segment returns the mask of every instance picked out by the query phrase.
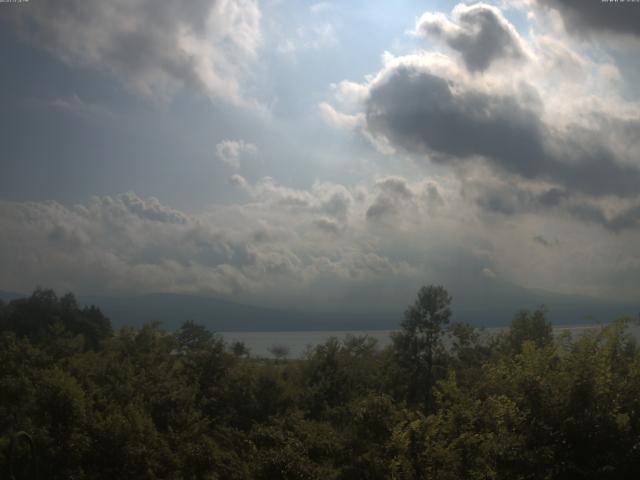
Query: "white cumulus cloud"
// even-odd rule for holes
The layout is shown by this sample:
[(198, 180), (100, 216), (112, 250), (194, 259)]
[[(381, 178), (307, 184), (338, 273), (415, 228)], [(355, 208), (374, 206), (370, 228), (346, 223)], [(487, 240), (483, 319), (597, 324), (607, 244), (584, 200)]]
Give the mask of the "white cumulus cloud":
[(258, 152), (258, 148), (253, 144), (240, 139), (241, 140), (224, 140), (216, 145), (216, 156), (219, 160), (236, 169), (240, 167), (240, 161), (243, 156), (255, 156)]

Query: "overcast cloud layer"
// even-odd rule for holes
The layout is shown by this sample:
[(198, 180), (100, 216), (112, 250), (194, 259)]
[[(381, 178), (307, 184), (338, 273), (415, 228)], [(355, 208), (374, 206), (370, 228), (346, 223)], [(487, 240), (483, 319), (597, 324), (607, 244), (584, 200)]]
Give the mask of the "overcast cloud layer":
[[(74, 157), (74, 168), (50, 200), (25, 201), (30, 196), (0, 195), (0, 289), (26, 291), (38, 284), (86, 294), (177, 292), (222, 296), (243, 302), (280, 306), (400, 309), (422, 283), (441, 283), (481, 304), (491, 292), (509, 293), (521, 287), (628, 300), (640, 295), (640, 111), (637, 66), (627, 53), (638, 45), (640, 3), (609, 4), (598, 1), (521, 0), (474, 3), (411, 2), (399, 10), (376, 4), (261, 2), (250, 0), (122, 1), (31, 1), (23, 7), (0, 7), (11, 41), (37, 61), (44, 54), (78, 91), (41, 94), (36, 79), (7, 102), (27, 125), (42, 122), (44, 134), (16, 144), (11, 123), (4, 127), (6, 150), (0, 154), (15, 182), (31, 183), (30, 175)], [(93, 198), (62, 202), (66, 191), (84, 183), (89, 171), (105, 179)], [(90, 89), (76, 86), (96, 79), (119, 93), (92, 97)], [(66, 124), (78, 131), (57, 137)]]

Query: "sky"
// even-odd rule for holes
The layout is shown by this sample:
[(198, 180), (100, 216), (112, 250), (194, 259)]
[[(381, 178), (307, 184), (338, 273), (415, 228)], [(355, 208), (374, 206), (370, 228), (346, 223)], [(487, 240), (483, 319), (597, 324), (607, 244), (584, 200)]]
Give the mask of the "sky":
[(485, 3), (440, 1), (146, 0), (33, 0), (0, 4), (0, 290), (27, 292), (40, 285), (83, 295), (134, 295), (162, 291), (215, 296), (253, 304), (310, 308), (396, 308), (412, 298), (421, 284), (441, 284), (477, 305), (522, 289), (621, 301), (637, 300), (640, 293), (640, 30), (640, 3), (593, 0), (503, 0)]

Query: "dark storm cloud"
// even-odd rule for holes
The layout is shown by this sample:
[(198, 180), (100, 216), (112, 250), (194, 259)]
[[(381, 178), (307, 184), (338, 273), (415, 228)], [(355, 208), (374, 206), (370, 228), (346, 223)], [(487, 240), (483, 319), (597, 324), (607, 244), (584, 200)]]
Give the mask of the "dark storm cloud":
[(567, 192), (556, 188), (552, 188), (539, 192), (534, 192), (513, 184), (500, 186), (492, 186), (481, 185), (477, 187), (479, 191), (476, 198), (477, 204), (483, 209), (489, 212), (510, 215), (529, 212), (535, 212), (559, 207), (569, 196)]
[(454, 18), (458, 23), (452, 22), (442, 15), (426, 14), (419, 21), (417, 31), (421, 34), (441, 39), (450, 47), (460, 53), (468, 70), (473, 71), (484, 71), (496, 60), (502, 58), (521, 58), (525, 55), (516, 31), (497, 8), (482, 3), (470, 6), (460, 5), (454, 10)]
[(629, 1), (609, 2), (601, 0), (537, 0), (542, 5), (553, 8), (559, 11), (568, 30), (577, 34), (603, 33), (640, 35), (640, 5), (636, 2)]
[(640, 226), (640, 205), (636, 205), (627, 209), (613, 218), (609, 223), (611, 228), (615, 231), (620, 231), (628, 229), (639, 228)]
[(576, 205), (569, 208), (570, 213), (576, 217), (588, 222), (599, 224), (605, 228), (615, 233), (619, 233), (626, 230), (636, 229), (640, 227), (640, 205), (635, 205), (627, 208), (616, 214), (608, 217), (605, 212), (599, 207), (595, 205), (583, 204), (585, 205)]
[(536, 175), (540, 170), (540, 160), (545, 157), (543, 145), (544, 128), (534, 111), (520, 104), (516, 98), (505, 96), (490, 96), (480, 92), (465, 91), (453, 92), (452, 81), (405, 64), (396, 68), (385, 81), (372, 87), (367, 103), (367, 125), (374, 133), (384, 135), (395, 145), (416, 153), (436, 152), (448, 156), (450, 160), (480, 155), (489, 158), (507, 169), (528, 177)]
[[(640, 172), (637, 168), (621, 163), (614, 152), (616, 146), (608, 143), (608, 132), (572, 126), (562, 135), (542, 120), (540, 103), (537, 95), (528, 88), (522, 93), (477, 90), (454, 78), (434, 73), (421, 65), (405, 62), (392, 67), (371, 86), (366, 106), (367, 127), (373, 135), (385, 137), (392, 145), (413, 153), (429, 155), (433, 160), (442, 163), (456, 163), (483, 159), (494, 169), (526, 179), (551, 181), (570, 192), (578, 192), (595, 196), (612, 195), (631, 197), (640, 193)], [(640, 135), (640, 128), (637, 122), (626, 122), (625, 127)]]
[[(608, 214), (602, 206), (592, 199), (572, 195), (566, 190), (555, 188), (550, 188), (542, 190), (533, 190), (524, 185), (518, 185), (514, 183), (504, 185), (488, 185), (480, 183), (473, 186), (476, 204), (485, 212), (507, 216), (530, 213), (544, 213), (553, 212), (574, 218), (586, 223), (596, 224), (614, 233), (640, 228), (640, 205), (636, 204), (619, 209), (616, 213)], [(536, 237), (535, 241), (544, 245), (543, 241)]]

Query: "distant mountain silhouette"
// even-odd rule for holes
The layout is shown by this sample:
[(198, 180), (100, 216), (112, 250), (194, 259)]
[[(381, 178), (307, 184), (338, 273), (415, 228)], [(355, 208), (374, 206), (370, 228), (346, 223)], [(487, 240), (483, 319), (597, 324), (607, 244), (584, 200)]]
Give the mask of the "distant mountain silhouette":
[(8, 302), (15, 299), (21, 298), (26, 296), (26, 294), (22, 293), (7, 291), (0, 290), (0, 300), (3, 300), (4, 302)]
[[(179, 294), (158, 293), (129, 297), (91, 296), (79, 296), (79, 303), (86, 305), (97, 305), (111, 320), (115, 328), (126, 325), (138, 326), (150, 321), (160, 321), (166, 329), (173, 330), (189, 319), (200, 323), (215, 331), (302, 331), (325, 330), (380, 330), (397, 329), (403, 317), (403, 309), (383, 311), (309, 311), (290, 309), (277, 309), (243, 304), (212, 297)], [(550, 321), (557, 325), (607, 323), (622, 316), (637, 316), (640, 311), (640, 304), (605, 301), (587, 297), (562, 295), (543, 291), (525, 289), (514, 285), (489, 281), (472, 294), (464, 293), (464, 289), (453, 290), (453, 321), (470, 323), (477, 326), (495, 327), (508, 325), (516, 312), (522, 309), (532, 309), (544, 304), (548, 308)], [(6, 302), (26, 295), (20, 293), (0, 291), (0, 298)]]
[(562, 294), (540, 289), (529, 289), (498, 279), (487, 279), (487, 281), (475, 283), (473, 288), (452, 288), (454, 320), (466, 322), (476, 325), (493, 326), (504, 326), (509, 324), (517, 311), (525, 309), (531, 310), (543, 306), (547, 307), (549, 320), (556, 325), (569, 325), (607, 323), (624, 316), (637, 317), (640, 310), (640, 302), (629, 302), (601, 299), (587, 296)]
[(172, 329), (181, 325), (184, 321), (191, 320), (200, 323), (215, 331), (265, 331), (383, 329), (394, 328), (398, 323), (401, 313), (395, 318), (391, 315), (368, 312), (354, 313), (300, 311), (291, 309), (281, 310), (236, 303), (218, 298), (177, 294), (150, 294), (126, 298), (108, 297), (80, 297), (80, 301), (85, 304), (95, 304), (111, 319), (115, 326), (126, 325), (140, 325), (147, 321), (160, 320), (165, 328)]

